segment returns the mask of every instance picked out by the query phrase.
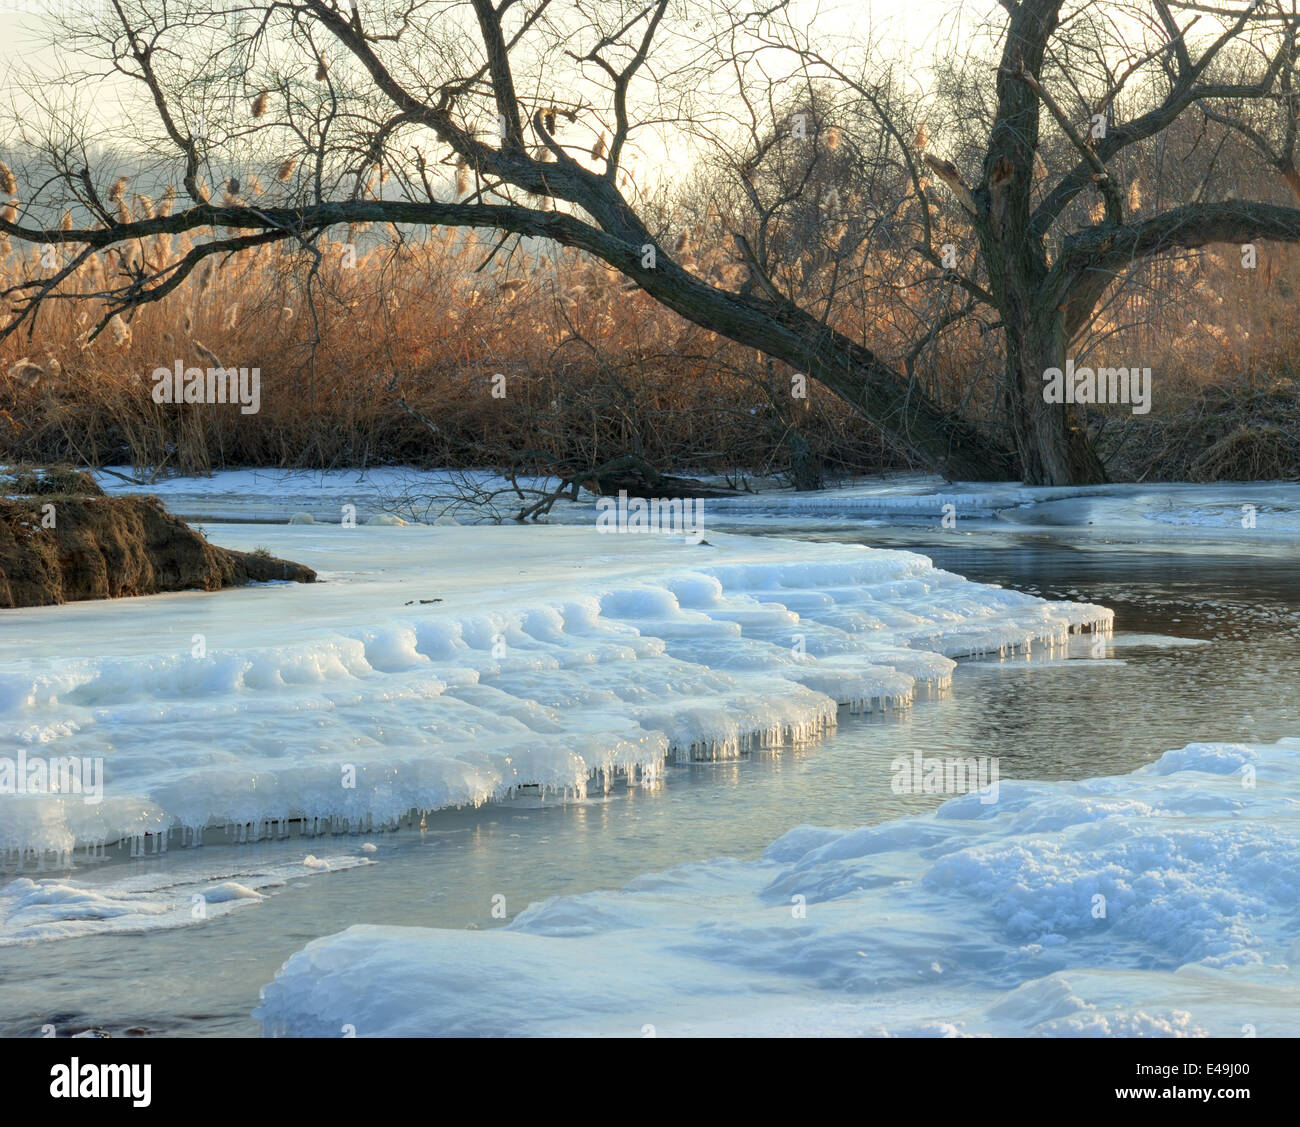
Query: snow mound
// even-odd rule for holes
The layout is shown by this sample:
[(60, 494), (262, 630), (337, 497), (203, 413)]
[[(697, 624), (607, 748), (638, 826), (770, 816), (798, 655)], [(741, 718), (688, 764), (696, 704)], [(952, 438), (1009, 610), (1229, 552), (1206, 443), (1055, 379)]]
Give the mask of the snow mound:
[[(532, 905), (502, 929), (480, 932), (365, 926), (317, 940), (290, 958), (263, 992), (256, 1014), (267, 1034), (334, 1035), (345, 1021), (361, 1035), (679, 1035), (848, 1033), (877, 1035), (1240, 1036), (1245, 1027), (1265, 1037), (1300, 1033), (1300, 981), (1294, 923), (1300, 903), (1300, 739), (1267, 746), (1191, 744), (1130, 775), (1071, 783), (1007, 783), (992, 811), (965, 795), (928, 814), (848, 831), (798, 827), (774, 843), (759, 861), (716, 860), (638, 879), (622, 890), (556, 898)], [(1236, 763), (1253, 767), (1250, 783), (1229, 768)]]

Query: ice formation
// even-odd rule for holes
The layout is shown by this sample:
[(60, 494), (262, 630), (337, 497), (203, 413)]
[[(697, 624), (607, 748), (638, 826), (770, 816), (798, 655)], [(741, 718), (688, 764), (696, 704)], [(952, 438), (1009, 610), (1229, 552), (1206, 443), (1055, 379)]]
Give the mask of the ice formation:
[(932, 813), (851, 830), (799, 827), (782, 836), (758, 861), (714, 860), (639, 878), (622, 890), (554, 898), (530, 906), (503, 928), (485, 931), (359, 926), (315, 941), (290, 958), (263, 993), (256, 1015), (268, 1034), (335, 1036), (346, 1022), (360, 1035), (706, 1035), (861, 1034), (876, 1035), (1275, 1036), (1300, 1034), (1300, 946), (1293, 927), (1300, 901), (1300, 739), (1271, 745), (1191, 744), (1129, 775), (1065, 783), (1003, 781), (999, 803), (990, 808), (972, 794), (950, 800)]
[(216, 827), (242, 842), (292, 830), (371, 832), (419, 812), (492, 800), (526, 784), (576, 796), (619, 777), (650, 781), (668, 760), (734, 758), (753, 748), (814, 739), (835, 723), (837, 710), (906, 707), (920, 686), (945, 687), (957, 657), (1061, 646), (1072, 629), (1110, 630), (1111, 611), (1087, 604), (1057, 603), (965, 580), (910, 552), (711, 534), (707, 546), (668, 536), (599, 535), (589, 528), (309, 527), (223, 528), (219, 538), (309, 561), (322, 572), (319, 584), (10, 611), (0, 649), (0, 757), (103, 762), (103, 800), (72, 794), (0, 793), (0, 847), (9, 870), (120, 841), (143, 853), (198, 842)]
[(373, 864), (369, 858), (333, 851), (329, 857), (304, 856), (300, 861), (277, 860), (269, 864), (252, 857), (227, 858), (219, 873), (182, 859), (162, 871), (136, 872), (128, 869), (128, 875), (93, 882), (59, 877), (36, 880), (21, 876), (0, 885), (0, 948), (113, 933), (120, 934), (186, 927), (256, 903), (284, 888), (291, 880)]

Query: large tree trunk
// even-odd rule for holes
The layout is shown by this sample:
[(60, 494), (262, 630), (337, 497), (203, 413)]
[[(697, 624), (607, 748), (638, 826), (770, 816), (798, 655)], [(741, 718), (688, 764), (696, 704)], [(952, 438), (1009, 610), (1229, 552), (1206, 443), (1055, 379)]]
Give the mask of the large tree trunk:
[(1061, 0), (1023, 0), (1013, 6), (997, 79), (998, 109), (985, 158), (983, 183), (969, 197), (968, 206), (983, 250), (992, 294), (1002, 318), (1006, 344), (1005, 401), (1022, 479), (1029, 484), (1063, 485), (1102, 482), (1107, 478), (1075, 406), (1048, 403), (1043, 394), (1045, 370), (1064, 366), (1067, 342), (1063, 309), (1048, 288), (1049, 269), (1044, 238), (1032, 230), (1033, 197), (1040, 122), (1040, 98), (1036, 88), (1048, 41), (1057, 28)]
[(1068, 339), (1062, 310), (1043, 308), (1042, 293), (1046, 272), (1034, 254), (1025, 254), (1023, 245), (1012, 248), (1021, 255), (1008, 254), (1003, 242), (990, 238), (986, 244), (989, 260), (995, 267), (991, 275), (1003, 319), (1005, 347), (1004, 374), (1004, 417), (1010, 430), (1020, 478), (1030, 485), (1069, 485), (1103, 483), (1109, 479), (1089, 437), (1081, 411), (1076, 405), (1046, 401), (1044, 373), (1053, 368), (1065, 369)]
[(1032, 321), (1020, 330), (1007, 332), (1006, 381), (1010, 420), (1023, 480), (1032, 485), (1069, 485), (1103, 483), (1108, 480), (1105, 469), (1092, 444), (1080, 409), (1076, 405), (1048, 403), (1044, 394), (1044, 373), (1051, 368), (1065, 370), (1067, 348), (1059, 314), (1046, 323)]

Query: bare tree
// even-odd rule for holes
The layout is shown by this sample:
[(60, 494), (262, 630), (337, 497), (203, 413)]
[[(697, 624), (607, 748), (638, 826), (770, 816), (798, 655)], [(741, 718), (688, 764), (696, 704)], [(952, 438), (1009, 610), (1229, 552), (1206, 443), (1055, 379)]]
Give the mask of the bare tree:
[[(47, 301), (91, 299), (104, 306), (94, 334), (175, 292), (205, 259), (277, 245), (318, 256), (317, 241), (329, 227), (380, 224), (413, 231), (428, 225), (498, 230), (504, 249), (512, 236), (547, 240), (596, 256), (686, 320), (783, 361), (829, 388), (925, 463), (953, 477), (1062, 483), (1104, 480), (1105, 472), (1075, 408), (1043, 402), (1042, 372), (1060, 365), (1106, 291), (1137, 260), (1209, 242), (1300, 238), (1300, 210), (1244, 201), (1190, 202), (1138, 219), (1126, 213), (1109, 164), (1197, 107), (1272, 96), (1289, 71), (1291, 17), (1266, 1), (1235, 12), (1156, 0), (1151, 7), (1114, 5), (1113, 29), (1135, 28), (1132, 47), (1117, 32), (1086, 66), (1070, 36), (1062, 0), (1008, 0), (979, 171), (921, 154), (877, 84), (837, 66), (792, 22), (783, 0), (752, 12), (734, 0), (269, 0), (214, 8), (197, 0), (111, 0), (112, 21), (72, 23), (60, 43), (97, 67), (68, 78), (86, 98), (107, 73), (143, 95), (118, 130), (179, 185), (176, 205), (141, 216), (120, 207), (83, 130), (50, 127), (42, 136), (45, 174), (27, 173), (34, 194), (0, 218), (0, 233), (73, 252), (59, 267), (8, 292), (11, 314), (1, 333), (32, 332)], [(917, 200), (915, 255), (963, 296), (942, 315), (945, 324), (984, 306), (994, 311), (1005, 343), (1004, 443), (927, 395), (912, 370), (837, 329), (810, 278), (770, 268), (778, 241), (757, 247), (742, 229), (734, 232), (747, 281), (737, 289), (691, 272), (640, 190), (629, 160), (643, 135), (675, 131), (709, 138), (719, 61), (761, 51), (783, 51), (800, 59), (798, 74), (840, 84), (880, 119), (880, 148), (905, 196)], [(726, 95), (750, 109), (752, 149), (737, 171), (741, 192), (760, 213), (769, 205), (754, 177), (792, 111), (767, 89), (756, 94), (739, 67)], [(953, 269), (933, 242), (926, 165), (951, 188), (979, 256), (973, 270)], [(1035, 170), (1044, 126), (1063, 138), (1069, 165), (1047, 184)], [(1099, 192), (1105, 220), (1062, 231), (1077, 196)], [(878, 229), (820, 209), (809, 213), (861, 247)], [(86, 259), (112, 248), (118, 276), (94, 289), (82, 285)], [(254, 200), (242, 179), (253, 167), (273, 170), (271, 188)], [(1122, 94), (1140, 85), (1150, 103), (1127, 117), (1116, 114)], [(842, 289), (838, 238), (820, 263)], [(1232, 57), (1242, 77), (1224, 81), (1210, 68)], [(788, 162), (771, 182), (799, 185), (799, 166)], [(172, 248), (182, 233), (192, 242), (182, 254)]]
[[(1155, 0), (1153, 33), (1129, 48), (1129, 60), (1090, 98), (1076, 87), (1058, 100), (1042, 79), (1063, 8), (1059, 0), (1028, 0), (1010, 7), (1010, 19), (997, 80), (998, 104), (978, 185), (972, 190), (968, 208), (989, 276), (989, 286), (1005, 325), (1008, 380), (1016, 442), (1028, 480), (1058, 483), (1104, 480), (1104, 471), (1074, 410), (1044, 403), (1041, 378), (1048, 367), (1063, 367), (1070, 345), (1085, 328), (1104, 294), (1131, 266), (1157, 254), (1213, 243), (1300, 238), (1300, 211), (1242, 200), (1191, 202), (1138, 218), (1128, 210), (1110, 166), (1127, 148), (1158, 136), (1184, 113), (1216, 101), (1267, 98), (1291, 62), (1286, 37), (1274, 34), (1288, 22), (1262, 23), (1253, 19), (1263, 2), (1214, 16), (1225, 24), (1198, 52), (1187, 41), (1200, 16), (1178, 19), (1172, 4)], [(1034, 165), (1044, 115), (1064, 134), (1078, 155), (1072, 167), (1048, 183), (1036, 199)], [(1101, 195), (1104, 221), (1056, 235), (1059, 250), (1052, 260), (1046, 254), (1047, 240), (1073, 200), (1089, 188)], [(1110, 120), (1118, 95), (1147, 68), (1156, 68), (1149, 101), (1132, 117)], [(1211, 65), (1234, 46), (1261, 48), (1254, 70), (1230, 81), (1211, 77)], [(1243, 71), (1254, 60), (1243, 50)]]
[[(1292, 0), (1258, 0), (1238, 6), (1176, 0), (1067, 6), (1060, 0), (1000, 0), (1005, 16), (993, 56), (965, 55), (971, 73), (950, 73), (940, 85), (959, 97), (941, 108), (964, 119), (937, 139), (957, 160), (919, 152), (925, 167), (946, 184), (967, 228), (964, 259), (974, 265), (948, 274), (980, 305), (995, 312), (1003, 341), (1003, 410), (1021, 474), (1029, 482), (1057, 484), (1105, 481), (1106, 473), (1078, 407), (1046, 402), (1043, 380), (1048, 369), (1062, 369), (1108, 293), (1146, 259), (1205, 244), (1300, 239), (1300, 210), (1237, 198), (1214, 201), (1204, 188), (1153, 213), (1124, 190), (1124, 161), (1189, 117), (1209, 116), (1246, 134), (1284, 178), (1294, 169), (1295, 123), (1294, 82), (1296, 13)], [(796, 52), (809, 67), (873, 102), (885, 121), (896, 111), (880, 101), (880, 86), (849, 70), (817, 46), (812, 33), (787, 23), (766, 33), (768, 47)], [(1274, 142), (1250, 127), (1243, 106), (1285, 109)], [(927, 223), (917, 250), (937, 267), (943, 261)], [(910, 162), (918, 194), (925, 190), (915, 162)]]

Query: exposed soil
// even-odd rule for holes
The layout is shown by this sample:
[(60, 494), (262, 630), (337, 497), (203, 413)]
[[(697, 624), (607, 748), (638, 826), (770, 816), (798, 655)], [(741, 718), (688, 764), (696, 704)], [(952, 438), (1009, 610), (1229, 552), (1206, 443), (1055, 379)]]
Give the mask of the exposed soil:
[(246, 553), (211, 545), (200, 533), (166, 511), (155, 497), (106, 497), (89, 476), (72, 471), (35, 471), (12, 475), (0, 485), (0, 608), (56, 604), (80, 600), (136, 596), (183, 590), (211, 590), (269, 580), (315, 581), (316, 573), (306, 566), (258, 552)]

